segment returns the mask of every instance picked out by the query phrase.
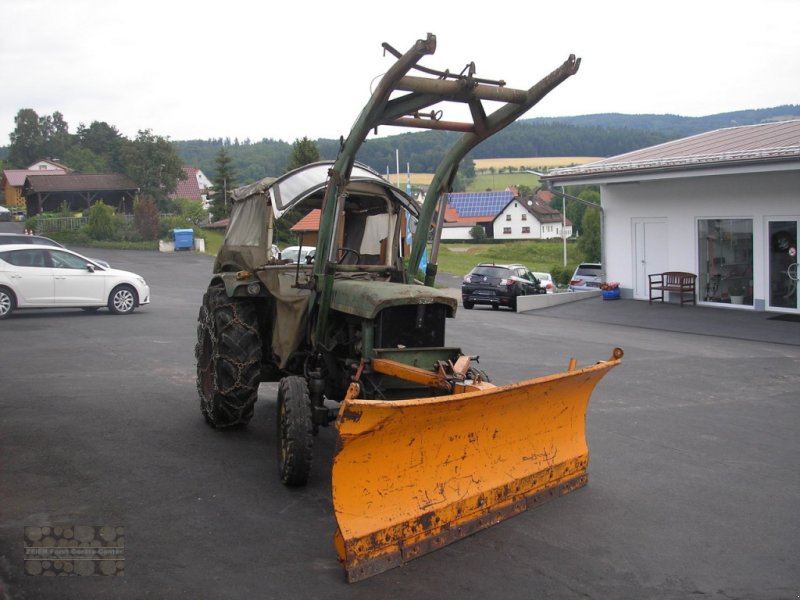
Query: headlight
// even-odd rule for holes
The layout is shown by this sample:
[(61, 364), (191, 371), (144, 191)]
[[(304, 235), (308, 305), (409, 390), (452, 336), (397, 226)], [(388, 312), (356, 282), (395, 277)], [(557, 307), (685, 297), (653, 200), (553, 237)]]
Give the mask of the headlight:
[(247, 293), (252, 296), (256, 296), (260, 293), (261, 289), (260, 283), (254, 282), (248, 285), (246, 289), (247, 289)]

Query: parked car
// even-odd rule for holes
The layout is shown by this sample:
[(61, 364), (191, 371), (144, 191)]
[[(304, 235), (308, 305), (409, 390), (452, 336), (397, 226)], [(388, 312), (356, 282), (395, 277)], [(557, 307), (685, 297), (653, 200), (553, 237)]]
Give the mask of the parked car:
[(541, 294), (547, 291), (541, 287), (538, 279), (523, 265), (514, 264), (506, 265), (500, 265), (492, 263), (481, 263), (473, 268), (464, 278), (462, 284), (462, 302), (465, 309), (472, 309), (476, 304), (491, 305), (493, 309), (497, 309), (501, 306), (507, 306), (513, 310), (517, 310), (517, 297), (526, 295)]
[(602, 279), (602, 265), (598, 263), (580, 263), (574, 273), (568, 287), (570, 291), (599, 290)]
[(280, 252), (281, 260), (288, 260), (293, 263), (301, 262), (301, 264), (305, 264), (314, 258), (316, 249), (314, 246), (289, 246)]
[(10, 210), (4, 206), (0, 206), (0, 221), (11, 221), (12, 219), (12, 214)]
[[(52, 246), (60, 248), (66, 248), (62, 244), (47, 237), (33, 234), (13, 233), (0, 233), (0, 246), (11, 244), (35, 244)], [(110, 268), (109, 263), (101, 259), (91, 258), (92, 261), (106, 268)]]
[(546, 272), (533, 272), (533, 275), (540, 281), (540, 285), (546, 290), (546, 293), (555, 293), (557, 287), (555, 283), (551, 274)]
[(11, 244), (0, 246), (0, 319), (6, 318), (17, 309), (40, 308), (81, 308), (91, 313), (105, 306), (114, 314), (130, 314), (136, 307), (150, 303), (150, 290), (145, 280), (135, 273), (105, 267), (94, 261), (68, 249), (40, 244)]

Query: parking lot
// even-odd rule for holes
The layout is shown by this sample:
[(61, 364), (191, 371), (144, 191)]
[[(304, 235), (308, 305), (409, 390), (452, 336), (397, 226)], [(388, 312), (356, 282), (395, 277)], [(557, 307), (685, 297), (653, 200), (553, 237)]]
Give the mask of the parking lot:
[[(573, 355), (581, 366), (608, 358), (616, 345), (625, 349), (624, 362), (601, 382), (590, 401), (587, 426), (591, 454), (587, 487), (391, 571), (356, 584), (347, 584), (335, 557), (329, 471), (336, 431), (323, 428), (317, 443), (311, 483), (299, 491), (279, 485), (275, 457), (275, 384), (262, 384), (254, 419), (244, 431), (216, 432), (201, 418), (194, 382), (195, 321), (214, 259), (191, 252), (159, 253), (92, 249), (91, 254), (144, 276), (152, 289), (152, 304), (126, 316), (70, 310), (19, 311), (0, 326), (0, 598), (438, 598), (699, 598), (796, 599), (800, 593), (797, 549), (800, 538), (800, 435), (800, 323), (772, 321), (763, 315), (697, 307), (653, 306), (630, 300), (604, 302), (597, 298), (525, 314), (487, 309), (461, 310), (449, 326), (447, 342), (480, 357), (480, 366), (499, 384), (562, 371)], [(25, 526), (107, 526), (125, 530), (123, 577), (46, 577), (25, 574), (22, 540)]]

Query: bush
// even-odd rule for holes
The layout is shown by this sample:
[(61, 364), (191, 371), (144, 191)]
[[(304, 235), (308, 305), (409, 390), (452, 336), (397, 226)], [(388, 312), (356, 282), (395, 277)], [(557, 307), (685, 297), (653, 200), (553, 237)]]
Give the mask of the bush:
[(110, 240), (114, 238), (116, 226), (115, 212), (114, 208), (107, 205), (101, 200), (96, 203), (89, 208), (88, 213), (89, 222), (87, 228), (87, 232), (90, 237), (97, 240)]
[(472, 227), (469, 231), (469, 233), (472, 239), (478, 241), (482, 241), (486, 239), (486, 230), (481, 226), (477, 225)]

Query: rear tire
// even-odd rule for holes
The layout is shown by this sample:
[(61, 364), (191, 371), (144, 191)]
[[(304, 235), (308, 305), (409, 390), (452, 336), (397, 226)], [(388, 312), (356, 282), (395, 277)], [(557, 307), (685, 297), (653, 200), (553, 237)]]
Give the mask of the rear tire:
[(277, 401), (277, 446), (279, 475), (283, 484), (289, 486), (301, 486), (306, 484), (310, 475), (314, 440), (311, 403), (306, 380), (298, 376), (288, 376), (280, 380)]
[(5, 287), (0, 286), (0, 319), (4, 319), (10, 316), (16, 307), (16, 299), (12, 291)]
[(475, 304), (471, 301), (463, 301), (463, 307), (468, 310), (469, 310), (473, 309), (474, 305)]
[(195, 356), (197, 363), (197, 387), (202, 413), (207, 423), (216, 428), (221, 428), (247, 424), (252, 417), (260, 383), (262, 350), (256, 308), (252, 302), (229, 298), (223, 287), (210, 287), (204, 296), (198, 319), (198, 339), (195, 349)]

